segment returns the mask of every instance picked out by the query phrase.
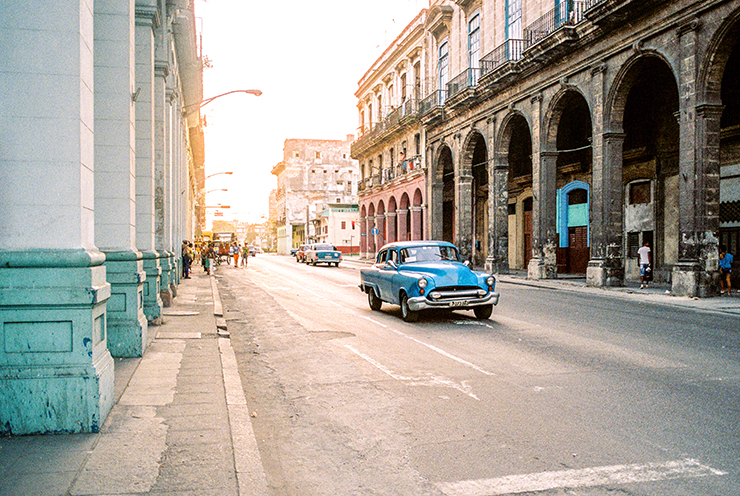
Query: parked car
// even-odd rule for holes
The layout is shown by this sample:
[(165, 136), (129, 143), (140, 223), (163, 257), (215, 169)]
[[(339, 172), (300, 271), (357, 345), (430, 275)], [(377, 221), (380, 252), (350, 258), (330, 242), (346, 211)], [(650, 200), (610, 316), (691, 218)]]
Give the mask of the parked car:
[(305, 258), (306, 252), (310, 246), (309, 244), (301, 244), (298, 249), (296, 253), (296, 261), (299, 262), (306, 262)]
[(340, 262), (342, 261), (342, 257), (341, 252), (337, 250), (335, 246), (325, 243), (315, 243), (310, 246), (305, 255), (307, 264), (316, 265), (320, 263), (325, 263), (330, 266), (334, 265), (338, 267)]
[(472, 309), (477, 319), (489, 319), (501, 295), (495, 291), (496, 278), (489, 274), (471, 270), (468, 263), (461, 260), (458, 249), (451, 243), (439, 241), (407, 241), (387, 244), (380, 249), (374, 265), (360, 270), (360, 289), (368, 295), (368, 302), (371, 310), (380, 310), (383, 302), (400, 305), (403, 320), (409, 322), (417, 321), (420, 311), (434, 308), (455, 310), (460, 309)]
[(298, 247), (292, 247), (290, 250), (290, 255), (295, 257), (297, 253), (298, 249)]

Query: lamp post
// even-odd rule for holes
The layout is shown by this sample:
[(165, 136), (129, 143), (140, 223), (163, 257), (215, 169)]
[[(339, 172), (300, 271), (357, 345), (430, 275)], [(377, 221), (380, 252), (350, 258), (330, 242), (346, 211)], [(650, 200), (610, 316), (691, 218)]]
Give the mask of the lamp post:
[[(251, 94), (259, 97), (262, 93), (262, 91), (257, 89), (241, 89), (239, 90), (234, 90), (211, 97), (203, 100), (197, 103), (192, 104), (184, 106), (182, 110), (183, 117), (187, 117), (204, 106), (210, 103), (216, 99), (230, 94), (236, 93), (240, 93)], [(193, 110), (187, 110), (191, 108)]]

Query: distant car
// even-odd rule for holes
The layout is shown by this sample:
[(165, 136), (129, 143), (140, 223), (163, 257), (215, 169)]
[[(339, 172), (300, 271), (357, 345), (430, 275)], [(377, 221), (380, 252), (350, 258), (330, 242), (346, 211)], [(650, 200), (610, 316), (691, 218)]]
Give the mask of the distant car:
[(305, 262), (305, 256), (306, 252), (310, 246), (309, 244), (304, 244), (300, 245), (296, 253), (296, 261), (299, 262)]
[(248, 247), (250, 256), (255, 257), (258, 252), (258, 248), (252, 245), (248, 245), (250, 246)]
[(340, 262), (342, 261), (342, 257), (341, 252), (338, 251), (335, 246), (325, 243), (316, 243), (311, 245), (306, 252), (305, 256), (307, 264), (316, 265), (320, 263), (325, 263), (330, 266), (334, 265), (338, 267)]
[(403, 320), (409, 322), (417, 321), (420, 311), (434, 308), (455, 310), (462, 309), (472, 309), (476, 317), (481, 320), (490, 318), (494, 306), (498, 303), (500, 296), (495, 290), (496, 278), (489, 274), (471, 270), (467, 263), (461, 261), (458, 249), (452, 243), (437, 241), (412, 241), (391, 243), (382, 247), (377, 256), (374, 266), (360, 269), (360, 289), (368, 295), (368, 302), (371, 310), (380, 310), (383, 302), (400, 305)]
[(298, 249), (297, 247), (294, 247), (290, 249), (290, 255), (295, 257), (297, 253)]

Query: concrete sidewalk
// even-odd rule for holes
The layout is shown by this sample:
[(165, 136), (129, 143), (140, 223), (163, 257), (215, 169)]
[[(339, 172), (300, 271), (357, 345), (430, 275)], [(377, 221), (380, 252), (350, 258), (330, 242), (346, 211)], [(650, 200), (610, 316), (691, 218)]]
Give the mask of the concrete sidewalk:
[(267, 494), (266, 483), (233, 351), (225, 328), (216, 328), (223, 320), (215, 279), (197, 267), (191, 279), (182, 281), (172, 306), (163, 310), (164, 325), (148, 327), (150, 341), (142, 359), (116, 359), (115, 387), (116, 403), (98, 434), (28, 436), (0, 438), (0, 495), (162, 495), (166, 494), (260, 496)]

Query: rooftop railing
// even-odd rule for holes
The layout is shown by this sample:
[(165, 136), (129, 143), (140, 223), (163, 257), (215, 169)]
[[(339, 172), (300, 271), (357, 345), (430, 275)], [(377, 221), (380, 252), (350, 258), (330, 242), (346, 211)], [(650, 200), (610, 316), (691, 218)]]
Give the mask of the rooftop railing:
[(528, 46), (526, 40), (520, 39), (509, 39), (481, 59), (481, 77), (493, 71), (501, 65), (507, 62), (511, 62), (520, 60), (524, 51)]

